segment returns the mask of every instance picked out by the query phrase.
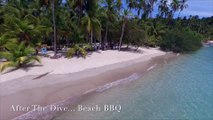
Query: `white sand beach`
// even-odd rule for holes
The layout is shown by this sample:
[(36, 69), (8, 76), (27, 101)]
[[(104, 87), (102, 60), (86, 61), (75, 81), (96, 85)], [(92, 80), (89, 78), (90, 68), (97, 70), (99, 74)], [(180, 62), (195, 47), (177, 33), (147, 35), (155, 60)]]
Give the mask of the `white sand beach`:
[[(42, 58), (42, 63), (41, 65), (37, 63), (33, 66), (24, 69), (22, 68), (12, 71), (6, 71), (1, 74), (0, 86), (0, 101), (1, 107), (0, 112), (3, 116), (0, 117), (0, 118), (5, 119), (11, 119), (21, 115), (28, 112), (27, 111), (15, 112), (11, 112), (11, 105), (23, 105), (21, 106), (40, 105), (45, 106), (65, 100), (71, 98), (83, 95), (89, 91), (91, 91), (99, 87), (117, 80), (125, 78), (135, 73), (140, 72), (146, 72), (153, 68), (153, 65), (156, 65), (159, 61), (164, 62), (164, 57), (161, 57), (161, 59), (151, 59), (156, 57), (165, 55), (166, 57), (166, 52), (160, 51), (159, 49), (153, 48), (145, 49), (147, 48), (140, 48), (141, 52), (139, 53), (127, 51), (114, 51), (110, 50), (106, 51), (95, 52), (85, 58), (74, 58), (70, 59), (64, 58), (54, 59), (46, 58)], [(38, 112), (40, 119), (46, 116), (40, 115), (43, 112)]]
[(159, 56), (164, 54), (166, 53), (155, 48), (148, 48), (150, 49), (144, 48), (140, 48), (138, 49), (142, 52), (138, 53), (139, 52), (122, 51), (110, 50), (104, 51), (94, 52), (90, 55), (88, 55), (85, 59), (83, 58), (76, 58), (68, 59), (63, 57), (58, 59), (52, 59), (43, 57), (41, 60), (41, 64), (37, 63), (33, 64), (35, 65), (30, 67), (25, 68), (21, 68), (13, 71), (6, 71), (3, 73), (1, 73), (0, 79), (0, 83), (10, 80), (16, 79), (25, 76), (35, 75), (50, 74), (63, 74), (72, 73), (94, 68), (117, 63), (127, 61), (129, 61), (140, 58), (142, 59), (139, 61), (147, 60), (153, 57)]

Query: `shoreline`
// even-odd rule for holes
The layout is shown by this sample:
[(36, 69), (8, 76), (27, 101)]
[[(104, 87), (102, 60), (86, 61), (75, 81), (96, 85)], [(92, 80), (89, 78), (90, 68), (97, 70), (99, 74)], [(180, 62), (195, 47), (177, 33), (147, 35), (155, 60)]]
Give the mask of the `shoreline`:
[(147, 72), (152, 69), (151, 67), (157, 63), (155, 62), (164, 62), (165, 56), (175, 56), (172, 54), (165, 54), (161, 55), (156, 55), (148, 57), (144, 59), (139, 58), (132, 61), (127, 61), (110, 65), (108, 65), (96, 68), (88, 69), (80, 72), (67, 74), (53, 74), (37, 79), (33, 79), (37, 76), (27, 76), (11, 81), (4, 82), (0, 83), (1, 87), (1, 98), (0, 98), (2, 105), (0, 113), (4, 116), (2, 118), (8, 119), (12, 119), (21, 115), (28, 112), (11, 112), (9, 108), (12, 104), (17, 105), (28, 106), (34, 104), (38, 105), (45, 106), (56, 103), (60, 101), (66, 100), (76, 98), (85, 94), (94, 91), (98, 87), (102, 86), (127, 77), (131, 75), (140, 71), (139, 74)]
[[(42, 57), (41, 61), (42, 61), (40, 65), (40, 63), (36, 63), (17, 69), (9, 69), (0, 74), (1, 78), (0, 83), (27, 76), (35, 76), (40, 77), (53, 74), (63, 74), (76, 73), (87, 70), (95, 68), (103, 67), (103, 66), (115, 64), (125, 62), (132, 60), (134, 61), (138, 59), (146, 60), (152, 57), (156, 57), (157, 56), (166, 54), (166, 53), (156, 48), (148, 48), (150, 49), (144, 48), (140, 48), (138, 49), (139, 51), (138, 52), (134, 51), (117, 51), (113, 50), (101, 51), (94, 52), (88, 55), (85, 59), (83, 58), (76, 58), (76, 57), (69, 59), (62, 57), (58, 59), (52, 59), (44, 57)], [(51, 50), (48, 54), (48, 55), (52, 55)]]

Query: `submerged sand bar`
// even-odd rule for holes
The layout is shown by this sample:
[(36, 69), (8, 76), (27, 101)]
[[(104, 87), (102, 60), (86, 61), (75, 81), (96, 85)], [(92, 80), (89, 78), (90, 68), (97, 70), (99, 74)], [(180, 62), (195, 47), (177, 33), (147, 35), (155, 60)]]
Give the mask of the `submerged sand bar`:
[(42, 59), (43, 66), (30, 67), (28, 71), (20, 69), (18, 70), (2, 74), (1, 76), (0, 89), (0, 103), (1, 107), (0, 111), (1, 115), (1, 119), (11, 119), (29, 111), (21, 111), (15, 112), (11, 111), (13, 105), (27, 106), (36, 105), (46, 106), (69, 98), (79, 96), (90, 90), (114, 81), (120, 79), (127, 77), (134, 73), (139, 72), (143, 72), (150, 68), (156, 61), (154, 59), (150, 63), (151, 58), (167, 54), (157, 49), (148, 49), (142, 48), (142, 53), (123, 52), (113, 51), (106, 51), (99, 53), (94, 53), (86, 59), (78, 58), (80, 59), (75, 58), (70, 60), (65, 58), (53, 60), (46, 58)]

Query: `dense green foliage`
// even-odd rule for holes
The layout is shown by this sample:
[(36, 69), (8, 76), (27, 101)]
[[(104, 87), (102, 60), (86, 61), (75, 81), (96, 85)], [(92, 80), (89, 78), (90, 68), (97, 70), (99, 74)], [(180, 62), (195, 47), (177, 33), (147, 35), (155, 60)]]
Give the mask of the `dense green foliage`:
[(74, 56), (75, 54), (77, 57), (81, 57), (85, 58), (87, 54), (87, 51), (91, 51), (92, 49), (93, 48), (89, 45), (85, 44), (76, 44), (72, 46), (67, 52), (67, 57), (70, 58)]
[(166, 32), (168, 33), (164, 35), (163, 38), (160, 43), (160, 47), (164, 50), (168, 51), (181, 52), (188, 52), (196, 50), (202, 46), (201, 42), (202, 40), (202, 36), (199, 34), (190, 30), (191, 29), (180, 29), (182, 30), (173, 29), (173, 30)]
[(34, 61), (40, 62), (40, 61), (39, 57), (38, 57), (31, 55), (35, 52), (33, 48), (29, 46), (27, 46), (26, 48), (25, 43), (23, 43), (23, 42), (19, 44), (15, 43), (9, 43), (4, 47), (8, 50), (2, 52), (1, 50), (0, 55), (8, 60), (8, 61), (1, 64), (0, 65), (0, 72), (2, 72), (4, 70), (8, 67), (19, 67), (26, 64), (30, 63)]
[(204, 40), (212, 40), (213, 38), (213, 16), (208, 18), (201, 18), (200, 20), (198, 16), (189, 16), (189, 17), (187, 20), (185, 16), (183, 19), (177, 19), (176, 22), (177, 26), (182, 26), (190, 28), (191, 30), (196, 32), (200, 34), (204, 37)]
[(137, 21), (129, 21), (126, 26), (126, 31), (124, 33), (124, 40), (123, 42), (128, 45), (132, 45), (136, 47), (137, 47), (145, 45), (147, 41), (146, 42), (147, 37), (146, 39), (147, 36), (144, 30), (139, 26), (138, 25), (136, 22)]
[[(2, 0), (0, 3), (0, 48), (1, 52), (11, 52), (6, 48), (7, 44), (14, 43), (20, 44), (23, 46), (32, 48), (35, 51), (18, 57), (33, 56), (37, 55), (42, 44), (46, 44), (51, 49), (55, 52), (54, 56), (57, 56), (57, 52), (64, 46), (68, 47), (67, 57), (79, 56), (86, 57), (88, 50), (86, 47), (82, 47), (81, 45), (92, 46), (94, 50), (100, 49), (104, 50), (109, 49), (116, 49), (120, 50), (123, 46), (133, 46), (137, 48), (140, 46), (148, 46), (155, 47), (159, 46), (164, 50), (171, 50), (177, 52), (186, 52), (198, 49), (201, 45), (201, 40), (213, 39), (213, 17), (199, 19), (199, 16), (191, 16), (188, 18), (174, 18), (174, 14), (180, 14), (187, 6), (187, 0), (174, 0), (170, 3), (166, 0), (116, 0)], [(153, 18), (152, 14), (154, 6), (158, 6), (158, 15)], [(0, 56), (0, 58), (7, 58), (8, 61), (16, 62), (17, 58), (12, 60), (4, 56)]]

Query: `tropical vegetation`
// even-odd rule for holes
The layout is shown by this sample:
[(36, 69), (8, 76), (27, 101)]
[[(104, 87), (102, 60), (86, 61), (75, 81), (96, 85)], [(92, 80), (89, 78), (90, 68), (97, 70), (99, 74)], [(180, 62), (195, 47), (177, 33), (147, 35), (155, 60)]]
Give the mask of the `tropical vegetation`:
[[(0, 0), (0, 59), (6, 59), (6, 62), (1, 63), (1, 72), (8, 67), (18, 67), (32, 62), (33, 61), (40, 61), (37, 55), (42, 44), (46, 44), (50, 49), (54, 51), (54, 57), (57, 57), (58, 53), (64, 46), (68, 48), (65, 55), (69, 58), (74, 56), (85, 57), (89, 51), (101, 49), (102, 50), (113, 49), (121, 51), (124, 46), (128, 47), (131, 46), (137, 48), (141, 46), (152, 47), (160, 47), (162, 50), (178, 52), (188, 52), (196, 50), (201, 47), (202, 40), (213, 39), (213, 17), (207, 18), (199, 18), (198, 16), (180, 17), (181, 13), (184, 9), (188, 7), (187, 0), (174, 0), (170, 3), (166, 0)], [(158, 8), (158, 12), (156, 16), (154, 16), (154, 7)]]

